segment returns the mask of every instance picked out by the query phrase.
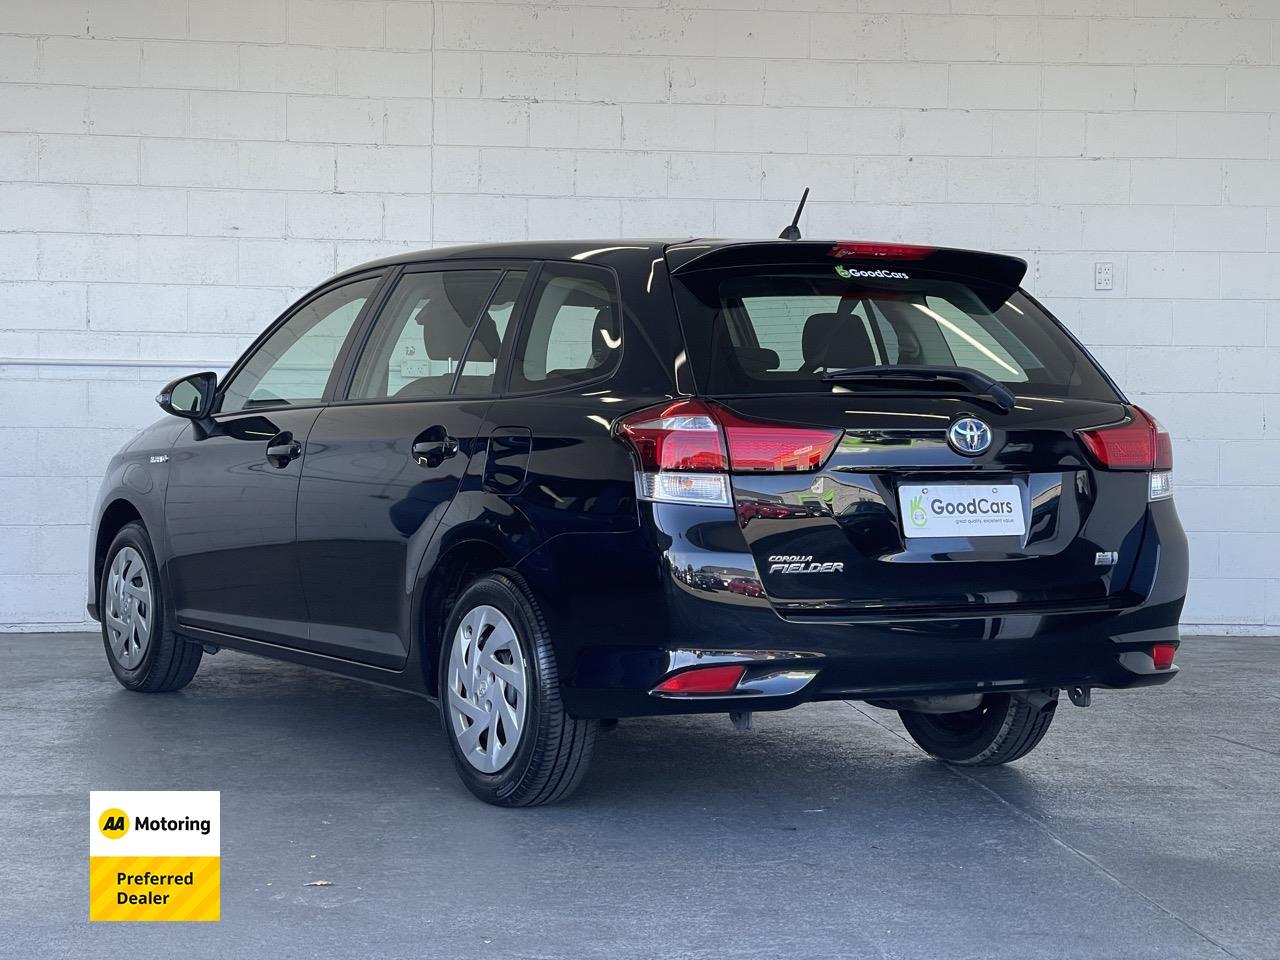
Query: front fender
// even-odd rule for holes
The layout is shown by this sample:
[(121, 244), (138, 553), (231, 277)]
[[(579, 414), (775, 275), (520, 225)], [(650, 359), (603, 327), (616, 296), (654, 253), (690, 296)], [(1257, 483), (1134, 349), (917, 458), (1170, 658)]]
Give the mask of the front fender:
[(92, 619), (99, 620), (98, 591), (106, 549), (120, 528), (136, 515), (146, 527), (155, 553), (164, 595), (169, 595), (166, 571), (169, 548), (164, 509), (169, 473), (168, 454), (186, 424), (182, 421), (164, 418), (142, 431), (111, 459), (103, 477), (92, 514), (92, 524), (88, 562), (87, 609)]

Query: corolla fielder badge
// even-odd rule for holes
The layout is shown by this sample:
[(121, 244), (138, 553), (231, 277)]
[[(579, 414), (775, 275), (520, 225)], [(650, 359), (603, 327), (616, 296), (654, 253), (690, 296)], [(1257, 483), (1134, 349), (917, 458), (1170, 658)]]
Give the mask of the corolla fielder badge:
[(966, 417), (953, 422), (948, 430), (947, 436), (949, 444), (958, 452), (970, 456), (978, 455), (987, 450), (992, 441), (991, 431), (986, 423), (976, 418)]
[(770, 565), (769, 570), (770, 574), (797, 574), (840, 573), (844, 572), (844, 562), (828, 562), (816, 561), (812, 555), (773, 555), (768, 558)]

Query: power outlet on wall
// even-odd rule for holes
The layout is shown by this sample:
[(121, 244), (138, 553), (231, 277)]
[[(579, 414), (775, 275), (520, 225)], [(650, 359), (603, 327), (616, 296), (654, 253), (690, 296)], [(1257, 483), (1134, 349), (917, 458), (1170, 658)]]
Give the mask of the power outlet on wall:
[(1108, 291), (1113, 289), (1114, 279), (1114, 264), (1111, 262), (1095, 262), (1095, 290), (1100, 291)]

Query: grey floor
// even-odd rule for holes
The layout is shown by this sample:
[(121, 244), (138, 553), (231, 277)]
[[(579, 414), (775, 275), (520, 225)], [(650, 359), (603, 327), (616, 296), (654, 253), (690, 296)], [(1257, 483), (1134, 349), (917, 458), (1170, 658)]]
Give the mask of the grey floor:
[[(313, 957), (822, 958), (1280, 958), (1280, 640), (1196, 639), (1183, 646), (1184, 676), (1161, 690), (1098, 694), (1088, 711), (1064, 705), (1037, 752), (1009, 768), (960, 772), (928, 761), (907, 741), (893, 714), (836, 702), (758, 718), (754, 733), (736, 733), (724, 717), (625, 722), (602, 741), (588, 783), (570, 803), (536, 810), (502, 811), (474, 802), (453, 777), (434, 708), (425, 701), (229, 652), (207, 659), (188, 690), (169, 696), (129, 695), (111, 679), (96, 636), (0, 635), (0, 957), (110, 956)], [(87, 923), (87, 794), (89, 789), (221, 789), (223, 821), (223, 921), (216, 925)]]

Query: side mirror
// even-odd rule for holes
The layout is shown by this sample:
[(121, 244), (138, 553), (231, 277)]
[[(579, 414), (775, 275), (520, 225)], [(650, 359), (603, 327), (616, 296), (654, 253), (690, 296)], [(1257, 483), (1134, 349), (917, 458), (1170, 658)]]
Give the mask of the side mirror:
[(201, 372), (176, 380), (165, 386), (156, 398), (156, 402), (164, 412), (175, 416), (198, 421), (206, 419), (212, 413), (217, 385), (217, 375), (213, 372)]

